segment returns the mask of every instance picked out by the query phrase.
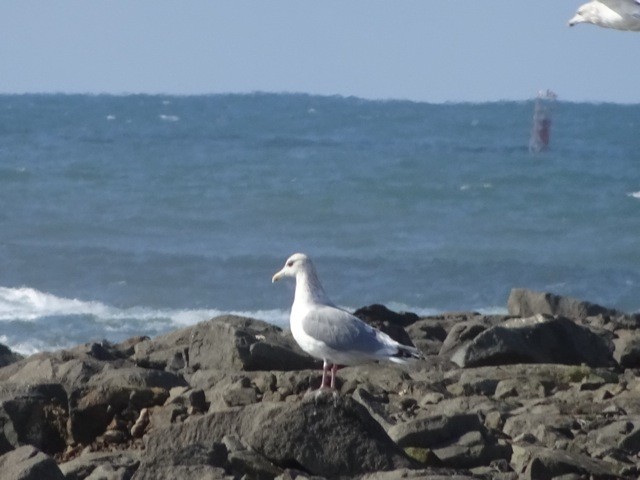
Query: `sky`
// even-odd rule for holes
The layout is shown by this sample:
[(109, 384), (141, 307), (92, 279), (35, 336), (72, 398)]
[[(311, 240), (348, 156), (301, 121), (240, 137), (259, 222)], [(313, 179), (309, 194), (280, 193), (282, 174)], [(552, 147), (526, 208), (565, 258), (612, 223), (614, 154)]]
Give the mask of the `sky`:
[(640, 103), (640, 32), (622, 32), (589, 25), (566, 26), (582, 0), (321, 0), (56, 0), (1, 0), (0, 5), (0, 93), (107, 93), (192, 94), (266, 92), (294, 92), (325, 95), (354, 96), (371, 99), (404, 99), (423, 102), (522, 100), (532, 98), (539, 89), (553, 89), (561, 100), (600, 102)]

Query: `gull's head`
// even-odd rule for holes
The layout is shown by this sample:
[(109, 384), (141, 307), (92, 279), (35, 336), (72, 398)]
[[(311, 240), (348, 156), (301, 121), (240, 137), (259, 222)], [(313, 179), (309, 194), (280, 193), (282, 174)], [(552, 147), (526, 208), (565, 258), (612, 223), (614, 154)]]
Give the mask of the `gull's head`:
[(284, 267), (273, 276), (272, 282), (275, 282), (279, 280), (284, 277), (295, 277), (300, 272), (305, 271), (310, 268), (311, 264), (311, 260), (303, 253), (297, 253), (290, 256), (286, 261)]
[(579, 8), (574, 16), (568, 21), (568, 25), (572, 27), (573, 26), (580, 23), (591, 23), (598, 24), (601, 17), (600, 6), (599, 2), (592, 1), (581, 6)]

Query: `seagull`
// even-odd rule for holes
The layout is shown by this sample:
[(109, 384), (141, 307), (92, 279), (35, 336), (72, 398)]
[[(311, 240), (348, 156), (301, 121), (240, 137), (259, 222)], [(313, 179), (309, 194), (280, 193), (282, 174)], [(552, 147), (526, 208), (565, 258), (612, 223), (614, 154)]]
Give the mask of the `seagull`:
[[(374, 328), (348, 312), (336, 306), (330, 301), (319, 280), (311, 259), (303, 253), (295, 253), (287, 259), (283, 268), (273, 276), (272, 283), (286, 277), (294, 277), (296, 281), (295, 293), (290, 316), (290, 326), (293, 337), (303, 350), (312, 356), (323, 360), (323, 372), (321, 388), (329, 387), (335, 390), (335, 375), (339, 366), (354, 365), (380, 360), (385, 360), (400, 364), (406, 364), (412, 359), (420, 359), (424, 358), (421, 352), (414, 347), (398, 343), (388, 335)], [(331, 375), (330, 384), (327, 375), (329, 371)]]
[(591, 23), (606, 28), (610, 28), (619, 30), (640, 31), (640, 0), (593, 0), (580, 6), (575, 16), (569, 20), (568, 25), (573, 26), (579, 23)]

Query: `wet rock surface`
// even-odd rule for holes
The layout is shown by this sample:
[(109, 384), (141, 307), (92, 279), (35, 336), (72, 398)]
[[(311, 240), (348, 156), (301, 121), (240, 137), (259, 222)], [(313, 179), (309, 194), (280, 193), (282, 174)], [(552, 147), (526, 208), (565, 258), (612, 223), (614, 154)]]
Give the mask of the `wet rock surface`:
[(152, 339), (138, 336), (120, 344), (93, 343), (62, 351), (37, 354), (26, 358), (1, 350), (0, 372), (0, 468), (2, 479), (137, 479), (329, 478), (394, 479), (399, 478), (456, 479), (637, 478), (640, 474), (640, 335), (635, 316), (551, 294), (516, 289), (508, 299), (509, 315), (482, 315), (476, 312), (453, 312), (425, 318), (375, 305), (358, 310), (359, 317), (422, 349), (427, 359), (402, 368), (375, 364), (339, 369), (336, 390), (315, 391), (320, 383), (319, 363), (302, 353), (288, 333), (260, 321), (234, 316), (223, 316)]

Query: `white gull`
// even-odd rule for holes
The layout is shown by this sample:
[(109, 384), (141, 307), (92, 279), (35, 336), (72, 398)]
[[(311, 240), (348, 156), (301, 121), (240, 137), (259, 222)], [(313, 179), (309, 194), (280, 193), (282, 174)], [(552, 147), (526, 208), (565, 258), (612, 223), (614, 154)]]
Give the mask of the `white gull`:
[(568, 22), (569, 26), (573, 26), (579, 23), (591, 23), (606, 28), (621, 30), (640, 31), (640, 0), (593, 0), (580, 6), (576, 14)]
[[(348, 312), (335, 306), (329, 299), (321, 285), (312, 262), (307, 256), (301, 253), (296, 253), (287, 259), (283, 268), (273, 276), (272, 283), (284, 277), (294, 277), (296, 281), (295, 293), (290, 316), (290, 326), (293, 337), (303, 350), (312, 356), (323, 360), (323, 372), (321, 388), (328, 387), (335, 388), (335, 374), (339, 366), (355, 365), (378, 360), (386, 360), (404, 365), (411, 359), (424, 358), (418, 349), (398, 343), (386, 334), (372, 327)], [(327, 384), (327, 372), (331, 371), (331, 384)]]

